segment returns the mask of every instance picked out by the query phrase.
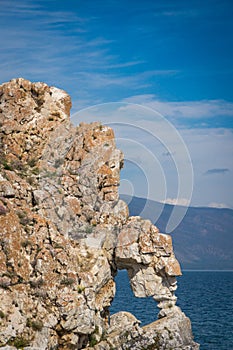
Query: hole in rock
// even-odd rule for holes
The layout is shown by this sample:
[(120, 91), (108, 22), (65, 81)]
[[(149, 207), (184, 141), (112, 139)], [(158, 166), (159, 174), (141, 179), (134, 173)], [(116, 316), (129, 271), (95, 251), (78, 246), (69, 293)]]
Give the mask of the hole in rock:
[(139, 298), (135, 297), (131, 288), (128, 276), (127, 270), (119, 270), (117, 276), (115, 277), (116, 287), (116, 294), (111, 306), (110, 311), (111, 315), (120, 311), (126, 311), (132, 313), (137, 319), (141, 321), (141, 326), (152, 323), (157, 320), (157, 316), (159, 311), (156, 301), (151, 297), (143, 298)]

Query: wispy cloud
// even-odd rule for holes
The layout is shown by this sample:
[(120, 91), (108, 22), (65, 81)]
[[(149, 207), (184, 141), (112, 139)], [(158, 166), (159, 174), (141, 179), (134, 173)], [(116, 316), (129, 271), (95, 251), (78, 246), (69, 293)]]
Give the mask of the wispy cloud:
[(208, 118), (219, 116), (226, 116), (233, 117), (233, 103), (223, 100), (210, 100), (188, 101), (181, 101), (177, 102), (163, 101), (159, 100), (158, 97), (152, 94), (147, 94), (143, 95), (138, 95), (132, 96), (124, 100), (125, 101), (131, 103), (141, 104), (148, 107), (153, 109), (166, 116), (172, 117), (177, 118), (175, 117), (189, 118), (202, 119), (203, 117)]
[(62, 11), (54, 9), (50, 11), (46, 6), (46, 2), (38, 0), (32, 3), (28, 0), (18, 1), (14, 0), (8, 1), (2, 0), (0, 16), (1, 42), (1, 58), (0, 62), (1, 80), (4, 81), (21, 76), (34, 81), (39, 80), (45, 81), (49, 84), (54, 84), (62, 87), (72, 93), (74, 106), (85, 107), (79, 103), (85, 101), (87, 106), (100, 100), (102, 94), (102, 102), (105, 101), (106, 92), (112, 91), (112, 96), (116, 96), (116, 92), (122, 89), (136, 91), (148, 88), (152, 85), (152, 80), (158, 77), (169, 76), (177, 74), (177, 70), (161, 69), (143, 69), (142, 65), (146, 64), (146, 60), (134, 58), (124, 60), (118, 53), (112, 53), (111, 46), (114, 42), (112, 38), (101, 36), (95, 32), (93, 36), (92, 25), (98, 20), (92, 16), (80, 17), (77, 9)]
[(195, 9), (178, 10), (173, 9), (175, 10), (166, 10), (156, 14), (157, 16), (174, 17), (180, 17), (189, 18), (196, 17), (198, 14), (200, 12)]
[[(190, 174), (188, 170), (186, 159), (182, 152), (182, 148), (176, 137), (176, 133), (180, 134), (190, 154), (193, 167), (195, 180), (192, 205), (201, 205), (206, 206), (211, 202), (226, 203), (229, 207), (233, 207), (232, 199), (233, 195), (232, 180), (231, 176), (233, 169), (232, 161), (233, 139), (233, 133), (231, 129), (223, 128), (186, 128), (169, 130), (169, 124), (166, 129), (163, 124), (163, 118), (151, 110), (144, 106), (124, 103), (112, 103), (108, 104), (103, 104), (80, 112), (76, 119), (78, 121), (83, 120), (90, 122), (97, 120), (110, 125), (114, 130), (116, 137), (118, 147), (124, 152), (125, 158), (134, 161), (147, 177), (151, 193), (150, 198), (155, 200), (164, 201), (168, 198), (171, 204), (177, 199), (177, 203), (185, 205), (187, 201), (180, 202), (178, 198), (189, 198), (183, 193), (177, 198), (177, 172), (179, 181), (188, 188), (190, 181)], [(135, 181), (134, 192), (137, 196), (148, 197), (148, 192), (142, 193), (142, 180), (138, 177)], [(219, 175), (224, 173), (224, 181), (219, 181)], [(174, 164), (179, 164), (180, 170), (178, 171)], [(132, 174), (130, 173), (127, 179), (132, 179)], [(151, 175), (156, 169), (158, 174)], [(127, 163), (124, 170), (127, 174)], [(165, 122), (169, 118), (164, 118)], [(202, 175), (207, 172), (206, 176)], [(166, 188), (167, 192), (163, 190)]]
[[(172, 202), (176, 196), (176, 190), (169, 190), (177, 187), (174, 167), (169, 165), (179, 154), (176, 144), (169, 133), (164, 132), (149, 109), (157, 111), (173, 124), (182, 135), (189, 149), (194, 167), (196, 182), (194, 205), (198, 202), (206, 205), (210, 202), (227, 203), (231, 206), (233, 195), (231, 187), (233, 136), (232, 130), (233, 103), (226, 100), (231, 95), (223, 92), (231, 89), (229, 73), (232, 73), (232, 64), (221, 64), (230, 61), (230, 31), (219, 31), (219, 38), (209, 33), (209, 29), (216, 21), (231, 20), (230, 14), (225, 3), (216, 3), (210, 9), (209, 2), (200, 7), (193, 2), (189, 4), (175, 4), (171, 1), (150, 2), (148, 7), (136, 2), (133, 7), (126, 7), (124, 1), (110, 1), (96, 0), (90, 8), (77, 1), (81, 6), (62, 6), (57, 0), (0, 0), (1, 57), (0, 62), (1, 80), (6, 81), (14, 77), (22, 76), (28, 79), (44, 81), (67, 90), (72, 96), (73, 104), (76, 111), (97, 103), (120, 100), (145, 106), (146, 110), (129, 106), (106, 112), (108, 120), (132, 124), (139, 123), (142, 127), (136, 130), (123, 130), (131, 133), (127, 137), (134, 141), (141, 141), (141, 149), (136, 148), (134, 142), (125, 146), (131, 151), (130, 159), (145, 169), (145, 173), (151, 173), (152, 158), (155, 169), (161, 169), (159, 175), (152, 176), (149, 182), (157, 196), (160, 195), (163, 170), (168, 184), (168, 193), (162, 193), (160, 199), (169, 198)], [(198, 93), (186, 76), (196, 75), (195, 86), (201, 83), (200, 75), (208, 86), (208, 75), (216, 76), (216, 72), (222, 78), (220, 88), (213, 89), (214, 95), (223, 97), (211, 99), (212, 94), (209, 88)], [(165, 96), (174, 89), (177, 81), (182, 81), (177, 96), (191, 96), (194, 100), (163, 100), (160, 94), (165, 90)], [(197, 63), (201, 46), (203, 49), (203, 63), (208, 62), (209, 57), (215, 57), (210, 67)], [(170, 146), (165, 149), (156, 143), (159, 132)], [(228, 43), (227, 53), (221, 52), (223, 59), (214, 53), (220, 52), (219, 47), (223, 43)], [(94, 120), (101, 120), (102, 112), (90, 111)], [(188, 178), (186, 165), (182, 163), (181, 174), (185, 180)], [(137, 135), (144, 129), (149, 130), (156, 137), (149, 138), (147, 134)], [(184, 73), (179, 68), (187, 65), (183, 62), (189, 62)], [(225, 174), (224, 181), (219, 181), (219, 174)], [(204, 45), (212, 39), (207, 51)], [(134, 188), (141, 188), (140, 181)], [(211, 96), (208, 100), (199, 96)], [(115, 8), (114, 19), (110, 16)], [(215, 86), (219, 85), (219, 80), (215, 80)], [(207, 14), (210, 18), (206, 26)], [(84, 120), (81, 115), (77, 120)], [(198, 20), (194, 27), (192, 22)], [(191, 90), (187, 95), (185, 89)], [(182, 193), (181, 199), (187, 197)], [(143, 149), (143, 157), (139, 157)], [(199, 33), (203, 33), (203, 39)]]
[(212, 168), (214, 169), (209, 169), (203, 174), (206, 175), (210, 175), (221, 174), (225, 174), (229, 172), (230, 170), (227, 168)]
[[(22, 19), (28, 22), (28, 21), (32, 23), (34, 21), (34, 25), (37, 25), (42, 22), (42, 24), (52, 24), (58, 22), (70, 22), (75, 21), (82, 22), (86, 21), (82, 18), (77, 16), (74, 12), (70, 11), (61, 12), (56, 10), (50, 11), (46, 10), (44, 1), (39, 0), (32, 2), (28, 0), (16, 1), (18, 0), (1, 0), (1, 8), (0, 17), (7, 19), (7, 17), (11, 19), (12, 15), (16, 16), (15, 19), (18, 20)], [(34, 20), (34, 16), (39, 16), (37, 21)]]
[(132, 61), (120, 63), (111, 64), (107, 66), (105, 67), (107, 68), (111, 68), (109, 69), (114, 68), (112, 69), (121, 68), (126, 68), (136, 66), (142, 64), (146, 63), (145, 62), (144, 60), (134, 60), (136, 61)]
[[(17, 76), (24, 76), (30, 79), (42, 79), (47, 80), (46, 75), (51, 81), (57, 76), (60, 82), (62, 74), (64, 76), (66, 71), (73, 59), (73, 55), (78, 52), (80, 53), (79, 57), (81, 57), (85, 46), (85, 52), (100, 49), (101, 43), (95, 43), (95, 38), (86, 43), (84, 41), (81, 33), (79, 37), (74, 35), (73, 31), (85, 32), (86, 19), (78, 17), (76, 13), (69, 11), (63, 12), (54, 10), (49, 12), (44, 6), (46, 2), (40, 1), (32, 3), (26, 0), (20, 1), (1, 1), (0, 21), (1, 25), (1, 59), (0, 63), (1, 79), (4, 81)], [(82, 59), (82, 63), (87, 59), (87, 55)], [(90, 48), (92, 44), (94, 48)]]
[(90, 89), (104, 88), (108, 88), (110, 86), (117, 86), (123, 88), (130, 88), (133, 90), (137, 90), (148, 87), (152, 84), (148, 82), (148, 78), (157, 76), (162, 75), (166, 75), (175, 74), (174, 71), (160, 70), (156, 70), (148, 71), (140, 72), (132, 74), (122, 74), (111, 72), (107, 72), (101, 71), (97, 72), (89, 71), (81, 71), (83, 72), (78, 71), (74, 76), (86, 86)]

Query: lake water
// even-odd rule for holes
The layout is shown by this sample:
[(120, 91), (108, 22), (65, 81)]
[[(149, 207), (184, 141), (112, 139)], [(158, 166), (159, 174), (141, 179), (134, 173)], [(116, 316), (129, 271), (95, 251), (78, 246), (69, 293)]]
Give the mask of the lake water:
[[(176, 292), (178, 299), (177, 305), (181, 307), (182, 311), (191, 319), (193, 332), (195, 341), (199, 343), (201, 350), (233, 350), (233, 271), (183, 271), (183, 276), (178, 278), (178, 288)], [(141, 321), (143, 325), (153, 322), (157, 317), (158, 309), (155, 301), (151, 298), (135, 298), (130, 287), (127, 272), (124, 270), (119, 272), (116, 278), (117, 288), (116, 296), (111, 307), (111, 314), (120, 311), (128, 311), (135, 315)]]

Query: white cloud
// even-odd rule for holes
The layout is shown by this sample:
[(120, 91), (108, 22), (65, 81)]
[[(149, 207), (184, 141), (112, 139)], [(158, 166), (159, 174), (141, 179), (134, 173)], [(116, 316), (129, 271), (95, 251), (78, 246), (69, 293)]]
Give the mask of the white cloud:
[(163, 201), (162, 202), (162, 203), (174, 205), (187, 206), (189, 206), (190, 202), (189, 199), (183, 198), (167, 198)]
[[(84, 120), (88, 122), (98, 120), (111, 126), (114, 130), (118, 147), (123, 150), (125, 157), (129, 164), (134, 164), (134, 169), (126, 163), (123, 178), (131, 183), (133, 189), (133, 193), (137, 196), (159, 201), (165, 200), (167, 197), (172, 198), (176, 196), (179, 204), (179, 198), (190, 198), (184, 203), (188, 205), (191, 199), (193, 180), (192, 165), (184, 143), (181, 138), (177, 129), (167, 120), (157, 113), (143, 106), (135, 105), (124, 103), (110, 103), (97, 106), (81, 111), (72, 117), (73, 120)], [(167, 229), (168, 231), (177, 226), (185, 214), (186, 208), (174, 212), (171, 216)], [(164, 152), (171, 154), (170, 161), (164, 158)]]
[(226, 204), (224, 203), (220, 203), (212, 202), (208, 204), (208, 207), (215, 208), (228, 208), (230, 207)]
[[(70, 77), (75, 78), (76, 73), (88, 71), (114, 63), (114, 57), (108, 53), (108, 46), (111, 41), (103, 37), (94, 36), (87, 38), (90, 24), (93, 18), (80, 18), (77, 12), (68, 10), (63, 12), (56, 10), (56, 6), (52, 11), (48, 11), (44, 6), (44, 1), (38, 1), (37, 4), (33, 4), (29, 1), (3, 1), (1, 3), (0, 19), (1, 39), (1, 58), (0, 62), (1, 80), (5, 81), (18, 76), (22, 76), (34, 80), (34, 79), (43, 80), (50, 83), (50, 81), (67, 82)], [(79, 84), (83, 86), (85, 81), (80, 80)], [(72, 75), (66, 73), (73, 68)], [(77, 78), (82, 78), (80, 74)]]
[[(151, 194), (150, 199), (163, 201), (169, 198), (172, 202), (174, 198), (178, 198), (178, 203), (185, 205), (192, 194), (191, 206), (208, 206), (209, 202), (224, 203), (229, 207), (233, 207), (233, 193), (232, 180), (233, 166), (232, 162), (233, 156), (233, 133), (231, 129), (221, 128), (187, 128), (177, 129), (165, 118), (145, 106), (123, 103), (111, 103), (97, 106), (80, 112), (76, 117), (76, 121), (84, 120), (88, 122), (99, 120), (110, 125), (115, 131), (119, 147), (123, 150), (127, 159), (134, 161), (138, 167), (142, 168), (147, 177), (148, 183), (152, 190), (145, 191), (145, 197)], [(133, 178), (135, 195), (142, 196), (142, 179)], [(224, 172), (224, 176), (203, 176), (210, 169), (230, 169)], [(194, 170), (194, 189), (192, 193), (192, 180), (191, 165)], [(126, 180), (132, 179), (133, 174), (129, 172)], [(179, 183), (182, 188), (178, 195)], [(186, 146), (190, 155), (190, 159), (187, 154)], [(147, 100), (151, 98), (151, 95), (147, 95)], [(171, 154), (166, 158), (164, 154)]]
[[(154, 70), (150, 71), (145, 71), (141, 73), (137, 73), (132, 75), (130, 74), (122, 74), (111, 72), (107, 72), (101, 71), (97, 72), (89, 71), (81, 71), (83, 72), (78, 71), (75, 75), (76, 79), (87, 87), (91, 89), (103, 88), (107, 88), (110, 86), (116, 86), (120, 88), (130, 88), (134, 90), (138, 90), (150, 86), (150, 83), (146, 82), (148, 78), (160, 75), (167, 75), (174, 74), (174, 71), (166, 70)], [(106, 65), (103, 66), (103, 61), (100, 66), (105, 69)], [(129, 62), (125, 62), (126, 66), (129, 65)], [(92, 53), (95, 55), (97, 53)]]
[[(233, 117), (233, 103), (221, 100), (179, 101), (161, 101), (158, 96), (151, 94), (142, 94), (129, 97), (123, 101), (145, 106), (148, 108), (132, 105), (120, 104), (112, 109), (91, 109), (89, 114), (84, 112), (77, 115), (77, 123), (82, 120), (89, 121), (100, 120), (112, 124), (113, 128), (117, 129), (115, 122), (121, 123), (122, 127), (117, 137), (123, 137), (131, 142), (124, 146), (126, 155), (144, 169), (146, 173), (151, 172), (155, 176), (148, 175), (150, 185), (161, 201), (166, 197), (172, 201), (177, 195), (178, 180), (185, 181), (184, 186), (190, 186), (190, 173), (187, 166), (188, 158), (181, 155), (185, 145), (180, 140), (180, 134), (183, 138), (190, 152), (195, 175), (195, 184), (192, 204), (199, 205), (207, 205), (211, 202), (222, 203), (232, 206), (233, 190), (232, 185), (233, 133), (226, 129), (199, 129), (203, 118), (212, 118), (222, 116)], [(104, 37), (95, 37), (89, 32), (93, 18), (80, 18), (77, 13), (70, 11), (47, 11), (44, 7), (44, 1), (38, 1), (37, 5), (28, 0), (1, 0), (0, 22), (2, 22), (1, 29), (1, 48), (2, 52), (0, 63), (1, 79), (5, 81), (18, 76), (23, 76), (31, 80), (39, 79), (58, 86), (72, 92), (74, 108), (101, 102), (98, 96), (102, 97), (103, 91), (114, 96), (114, 91), (131, 90), (135, 95), (140, 89), (150, 86), (150, 78), (177, 74), (177, 70), (151, 70), (129, 74), (127, 68), (137, 66), (145, 62), (139, 59), (123, 61), (120, 57), (111, 53), (109, 47), (112, 41)], [(207, 177), (202, 175), (209, 169), (229, 169), (220, 183), (218, 176)], [(182, 130), (177, 130), (172, 124), (169, 128), (163, 127), (163, 120), (156, 118), (155, 110), (177, 125), (182, 126)], [(163, 13), (168, 17), (182, 14), (179, 10), (172, 12)], [(199, 128), (193, 129), (191, 124), (195, 120), (200, 123)], [(180, 199), (187, 198), (186, 193), (180, 193)], [(134, 188), (141, 188), (141, 183), (136, 182)], [(166, 186), (167, 193), (163, 190), (160, 197), (160, 191)], [(133, 141), (137, 141), (139, 145), (135, 147)], [(164, 126), (170, 126), (167, 119)], [(159, 145), (159, 138), (164, 142)], [(122, 67), (121, 73), (116, 71)], [(152, 166), (159, 170), (151, 170)], [(187, 119), (190, 123), (187, 129)], [(170, 153), (170, 157), (163, 156)], [(178, 164), (178, 171), (174, 164)], [(180, 175), (177, 180), (177, 171)]]
[(217, 116), (226, 116), (233, 117), (233, 103), (228, 101), (220, 100), (211, 100), (189, 101), (181, 101), (177, 102), (161, 101), (155, 96), (152, 94), (147, 94), (145, 95), (136, 95), (128, 98), (124, 100), (126, 102), (144, 105), (157, 111), (163, 115), (167, 117), (175, 118), (179, 117), (186, 118), (193, 118), (198, 119), (205, 118), (209, 118)]
[[(97, 102), (101, 97), (104, 101), (104, 96), (111, 90), (112, 96), (115, 96), (115, 91), (129, 90), (138, 91), (151, 85), (150, 78), (157, 76), (168, 76), (178, 73), (174, 70), (148, 70), (135, 72), (135, 67), (147, 63), (143, 60), (138, 59), (124, 60), (117, 54), (112, 55), (111, 48), (112, 40), (107, 37), (99, 37), (97, 33), (93, 33), (93, 27), (99, 19), (89, 16), (80, 18), (78, 9), (61, 11), (54, 9), (50, 12), (45, 6), (45, 1), (38, 1), (33, 4), (28, 0), (16, 1), (2, 0), (0, 16), (1, 44), (1, 55), (0, 66), (2, 82), (21, 76), (31, 80), (45, 81), (49, 84), (60, 86), (72, 94), (74, 107), (78, 104), (79, 108), (90, 105), (93, 101)], [(131, 66), (134, 73), (129, 73)]]

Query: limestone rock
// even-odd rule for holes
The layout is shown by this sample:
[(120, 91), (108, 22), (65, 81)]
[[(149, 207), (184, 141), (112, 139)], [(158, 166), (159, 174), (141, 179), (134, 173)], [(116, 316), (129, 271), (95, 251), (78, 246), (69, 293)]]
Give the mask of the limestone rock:
[(150, 221), (142, 219), (138, 217), (131, 217), (123, 227), (119, 235), (115, 253), (116, 257), (116, 262), (119, 269), (127, 269), (129, 276), (132, 289), (134, 293), (137, 297), (142, 297), (153, 296), (155, 300), (160, 302), (158, 305), (161, 309), (174, 306), (176, 301), (174, 294), (176, 287), (176, 281), (175, 277), (181, 274), (179, 263), (175, 258), (172, 247), (171, 237), (167, 235), (159, 233), (159, 229), (152, 225)]
[[(94, 350), (111, 349), (127, 350), (130, 349), (134, 350), (147, 349), (161, 349), (166, 350), (170, 349), (181, 350), (198, 350), (200, 346), (190, 339), (191, 333), (191, 325), (189, 320), (178, 307), (174, 307), (169, 316), (161, 319), (141, 328), (139, 325), (141, 323), (134, 316), (126, 312), (120, 312), (112, 316), (110, 320), (110, 325), (106, 339), (94, 346)], [(89, 347), (85, 349), (93, 349)]]
[[(143, 349), (152, 345), (159, 349), (175, 348), (184, 349), (198, 349), (192, 339), (191, 327), (188, 319), (175, 305), (176, 276), (181, 274), (179, 265), (174, 255), (170, 236), (163, 234), (148, 221), (137, 217), (129, 218), (127, 205), (119, 199), (118, 188), (123, 160), (123, 153), (116, 149), (113, 130), (98, 123), (87, 124), (81, 123), (77, 128), (70, 124), (69, 113), (71, 105), (70, 97), (63, 91), (42, 83), (34, 83), (18, 78), (0, 86), (0, 290), (1, 294), (0, 317), (0, 347), (7, 350), (19, 348), (30, 350), (61, 349), (127, 349)], [(114, 276), (122, 267), (128, 270), (132, 288), (136, 296), (153, 296), (161, 308), (158, 321), (142, 329), (134, 316), (124, 312), (109, 317), (109, 308), (115, 294)], [(171, 335), (176, 338), (171, 342)]]

